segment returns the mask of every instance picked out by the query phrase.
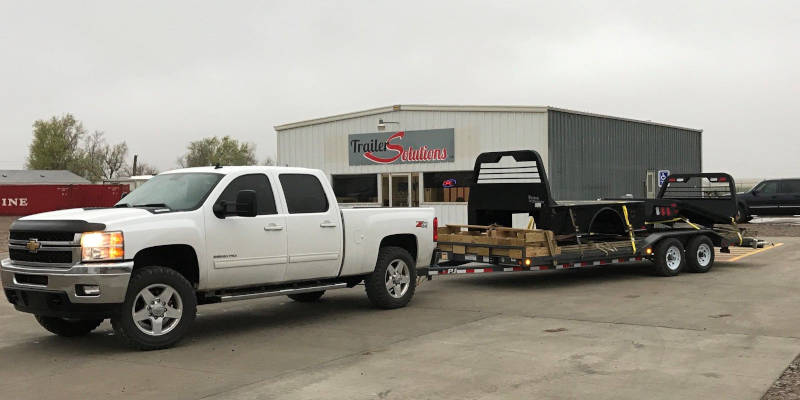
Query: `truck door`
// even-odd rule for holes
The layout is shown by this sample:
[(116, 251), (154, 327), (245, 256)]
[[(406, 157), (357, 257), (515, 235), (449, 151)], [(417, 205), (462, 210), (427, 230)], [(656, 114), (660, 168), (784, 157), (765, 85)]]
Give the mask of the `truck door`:
[(760, 184), (752, 191), (753, 195), (749, 202), (748, 206), (752, 214), (757, 215), (774, 215), (779, 213), (779, 200), (778, 196), (779, 192), (779, 181), (765, 181)]
[(794, 179), (781, 181), (779, 198), (781, 214), (788, 215), (796, 215), (800, 214), (800, 180)]
[(239, 190), (255, 190), (257, 197), (258, 215), (253, 217), (227, 216), (223, 218), (217, 217), (210, 208), (206, 211), (205, 220), (206, 244), (208, 253), (212, 258), (213, 267), (209, 273), (209, 282), (212, 287), (228, 287), (243, 286), (283, 281), (288, 258), (287, 245), (286, 216), (278, 214), (275, 201), (276, 195), (268, 176), (261, 173), (239, 176), (230, 182), (215, 202), (225, 201), (230, 211), (235, 210), (235, 201)]
[(343, 240), (343, 229), (338, 208), (333, 197), (327, 194), (319, 178), (315, 175), (304, 173), (281, 173), (279, 177), (288, 212), (286, 216), (288, 240), (288, 263), (286, 273), (286, 281), (333, 277), (338, 275), (341, 263)]

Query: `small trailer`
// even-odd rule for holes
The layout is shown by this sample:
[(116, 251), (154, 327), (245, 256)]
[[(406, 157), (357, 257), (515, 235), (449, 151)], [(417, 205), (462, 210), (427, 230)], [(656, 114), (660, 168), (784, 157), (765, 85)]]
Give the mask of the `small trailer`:
[[(737, 209), (734, 179), (725, 173), (683, 174), (669, 175), (656, 199), (608, 199), (592, 201), (557, 202), (552, 198), (544, 166), (538, 152), (532, 151), (485, 152), (476, 159), (474, 170), (475, 181), (470, 190), (467, 225), (447, 225), (437, 229), (437, 245), (430, 267), (420, 272), (430, 279), (436, 275), (569, 269), (650, 260), (657, 275), (674, 276), (685, 270), (702, 273), (710, 270), (714, 262), (715, 246), (728, 253), (730, 246), (761, 247), (764, 242), (746, 236), (744, 231), (735, 225)], [(520, 217), (528, 219), (528, 226), (523, 229), (509, 227)]]

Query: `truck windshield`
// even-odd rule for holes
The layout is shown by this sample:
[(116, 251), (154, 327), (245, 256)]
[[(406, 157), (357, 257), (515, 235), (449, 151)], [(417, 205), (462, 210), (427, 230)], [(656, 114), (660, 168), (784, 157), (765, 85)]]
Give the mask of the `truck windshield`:
[(152, 178), (118, 202), (114, 207), (164, 207), (174, 211), (184, 211), (197, 209), (224, 175), (213, 173), (175, 173), (158, 175)]

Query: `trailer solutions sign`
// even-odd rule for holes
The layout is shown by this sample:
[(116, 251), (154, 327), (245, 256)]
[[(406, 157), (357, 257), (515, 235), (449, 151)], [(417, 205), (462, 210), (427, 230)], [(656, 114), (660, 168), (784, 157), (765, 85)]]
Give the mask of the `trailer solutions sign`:
[(444, 162), (454, 162), (454, 128), (428, 130), (350, 134), (348, 140), (349, 165), (377, 165)]

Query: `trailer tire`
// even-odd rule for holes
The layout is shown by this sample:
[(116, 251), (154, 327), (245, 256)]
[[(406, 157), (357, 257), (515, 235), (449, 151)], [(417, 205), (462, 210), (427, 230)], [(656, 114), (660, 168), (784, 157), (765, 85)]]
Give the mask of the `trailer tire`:
[(365, 278), (364, 282), (367, 295), (372, 304), (378, 308), (391, 309), (403, 307), (408, 304), (415, 292), (416, 280), (416, 270), (414, 261), (409, 252), (402, 248), (393, 246), (388, 246), (380, 249), (378, 257), (374, 271)]
[(698, 273), (704, 273), (709, 271), (713, 266), (715, 254), (713, 242), (706, 235), (698, 235), (689, 240), (686, 250), (687, 265), (688, 271)]
[(325, 292), (323, 289), (322, 291), (308, 292), (304, 293), (290, 294), (286, 296), (296, 302), (307, 303), (315, 302), (319, 301)]
[(88, 320), (78, 319), (70, 319), (55, 317), (35, 315), (35, 318), (40, 325), (48, 331), (59, 336), (66, 337), (74, 337), (83, 336), (88, 334), (99, 326), (103, 321), (103, 319), (92, 319)]
[(682, 244), (678, 239), (672, 238), (662, 239), (656, 246), (654, 255), (655, 273), (661, 276), (674, 276), (679, 274), (685, 266), (686, 262), (685, 252)]

